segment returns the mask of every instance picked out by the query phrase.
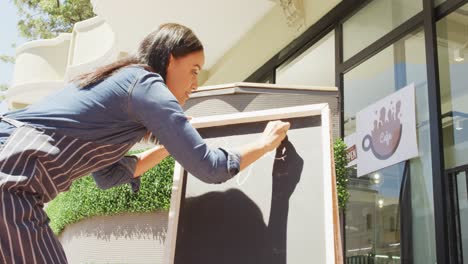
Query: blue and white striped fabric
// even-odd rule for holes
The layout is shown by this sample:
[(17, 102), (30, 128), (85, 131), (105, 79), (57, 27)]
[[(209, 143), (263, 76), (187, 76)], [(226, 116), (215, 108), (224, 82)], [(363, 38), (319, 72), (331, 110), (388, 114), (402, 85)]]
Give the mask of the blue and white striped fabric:
[(17, 126), (9, 138), (2, 146), (0, 152), (0, 263), (66, 263), (66, 257), (60, 244), (48, 226), (48, 218), (42, 209), (44, 204), (52, 199), (60, 192), (68, 190), (73, 180), (83, 175), (109, 166), (120, 160), (129, 149), (131, 145), (110, 145), (93, 143), (54, 133), (49, 134), (44, 131), (4, 117), (3, 121), (9, 122)]

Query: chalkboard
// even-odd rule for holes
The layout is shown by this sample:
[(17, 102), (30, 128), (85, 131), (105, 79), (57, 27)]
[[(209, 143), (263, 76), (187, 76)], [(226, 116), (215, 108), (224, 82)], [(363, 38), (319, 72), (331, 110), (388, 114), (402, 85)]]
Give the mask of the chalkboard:
[[(198, 121), (198, 130), (210, 147), (219, 147), (233, 149), (258, 138), (269, 120), (279, 119), (277, 113), (281, 113), (281, 120), (290, 122), (291, 126), (288, 136), (277, 150), (267, 154), (227, 182), (220, 184), (206, 184), (183, 170), (180, 166), (176, 168), (173, 193), (168, 234), (170, 238), (168, 262), (179, 264), (203, 263), (208, 264), (253, 263), (258, 264), (335, 263), (337, 241), (335, 233), (337, 229), (333, 210), (335, 209), (333, 195), (329, 123), (323, 112), (328, 109), (325, 105), (312, 105), (306, 106), (244, 113), (217, 117), (218, 123)], [(197, 119), (193, 123), (197, 127)]]

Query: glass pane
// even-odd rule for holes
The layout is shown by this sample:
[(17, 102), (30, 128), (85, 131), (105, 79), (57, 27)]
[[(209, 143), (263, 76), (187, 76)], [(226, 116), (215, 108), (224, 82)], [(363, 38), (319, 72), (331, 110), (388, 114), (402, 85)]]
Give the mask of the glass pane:
[(435, 6), (437, 6), (446, 1), (447, 0), (434, 0), (435, 2)]
[(422, 0), (374, 0), (354, 15), (343, 24), (344, 60), (348, 59), (401, 24), (422, 10)]
[(335, 86), (335, 54), (334, 33), (333, 31), (293, 60), (285, 63), (277, 69), (276, 76), (276, 83), (279, 84), (300, 85)]
[(446, 168), (450, 168), (466, 164), (468, 163), (468, 73), (468, 4), (455, 11), (437, 23), (437, 27), (439, 63), (442, 122), (444, 149), (445, 164)]
[(459, 221), (461, 239), (462, 251), (464, 263), (468, 263), (468, 258), (467, 260), (468, 254), (468, 204), (467, 181), (467, 177), (466, 172), (461, 172), (456, 175), (458, 204), (459, 216)]
[(400, 163), (357, 179), (354, 175), (348, 186), (351, 193), (350, 201), (347, 207), (346, 216), (346, 253), (347, 263), (400, 263), (400, 234), (399, 195), (403, 174), (404, 164)]
[[(355, 116), (358, 111), (386, 96), (409, 84), (414, 83), (416, 88), (416, 113), (418, 144), (420, 156), (410, 160), (409, 165), (411, 184), (411, 200), (404, 204), (399, 204), (400, 190), (403, 173), (404, 162), (392, 166), (359, 178), (353, 176), (350, 180), (350, 191), (351, 195), (346, 217), (346, 256), (351, 262), (355, 258), (370, 258), (369, 263), (400, 263), (400, 256), (403, 249), (412, 248), (413, 259), (407, 263), (435, 263), (435, 244), (432, 181), (432, 168), (430, 150), (430, 138), (428, 122), (428, 101), (424, 34), (422, 29), (409, 35), (390, 46), (344, 75), (344, 103), (345, 135), (349, 135), (355, 132)], [(400, 241), (400, 227), (411, 230), (411, 240)], [(409, 227), (400, 222), (400, 213), (407, 219), (411, 219), (413, 224)], [(404, 207), (409, 208), (411, 205), (411, 213), (405, 213), (398, 208)], [(376, 178), (380, 180), (380, 186), (376, 186), (375, 182)], [(348, 237), (355, 240), (349, 242)]]

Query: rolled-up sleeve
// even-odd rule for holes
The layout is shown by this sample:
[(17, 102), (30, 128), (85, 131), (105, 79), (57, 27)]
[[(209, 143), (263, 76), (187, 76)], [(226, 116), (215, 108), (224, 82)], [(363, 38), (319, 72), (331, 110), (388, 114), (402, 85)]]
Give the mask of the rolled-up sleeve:
[(136, 156), (125, 156), (117, 162), (109, 166), (94, 172), (92, 174), (97, 186), (102, 189), (108, 189), (122, 184), (129, 183), (131, 188), (133, 192), (138, 192), (140, 185), (140, 177), (135, 178), (133, 175), (135, 170), (138, 159)]
[(129, 104), (129, 111), (135, 118), (139, 122), (152, 132), (166, 148), (173, 157), (189, 172), (202, 181), (209, 183), (221, 183), (227, 181), (239, 172), (241, 155), (236, 151), (217, 148), (210, 149), (200, 135), (192, 126), (187, 119), (180, 105), (164, 83), (162, 79), (159, 75), (152, 73), (148, 73), (141, 76), (130, 91)]

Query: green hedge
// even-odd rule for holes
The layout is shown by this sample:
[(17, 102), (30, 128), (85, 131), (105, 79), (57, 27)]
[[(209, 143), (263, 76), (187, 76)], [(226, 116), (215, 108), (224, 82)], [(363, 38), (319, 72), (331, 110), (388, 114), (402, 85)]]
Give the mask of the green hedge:
[(349, 192), (347, 187), (348, 183), (348, 170), (346, 167), (348, 163), (346, 155), (346, 150), (347, 146), (342, 139), (337, 139), (334, 144), (334, 157), (335, 165), (336, 179), (338, 199), (338, 204), (340, 209), (346, 209), (346, 205), (349, 199)]
[(50, 219), (50, 225), (52, 229), (57, 235), (61, 233), (66, 226), (92, 216), (105, 215), (111, 215), (126, 212), (150, 212), (160, 210), (168, 210), (170, 205), (170, 201), (174, 163), (173, 157), (168, 157), (155, 167), (144, 174), (141, 180), (141, 185), (139, 193), (133, 194), (128, 184), (123, 185), (106, 190), (99, 189), (91, 176), (86, 176), (74, 181), (69, 191), (60, 194), (47, 205), (46, 211)]

